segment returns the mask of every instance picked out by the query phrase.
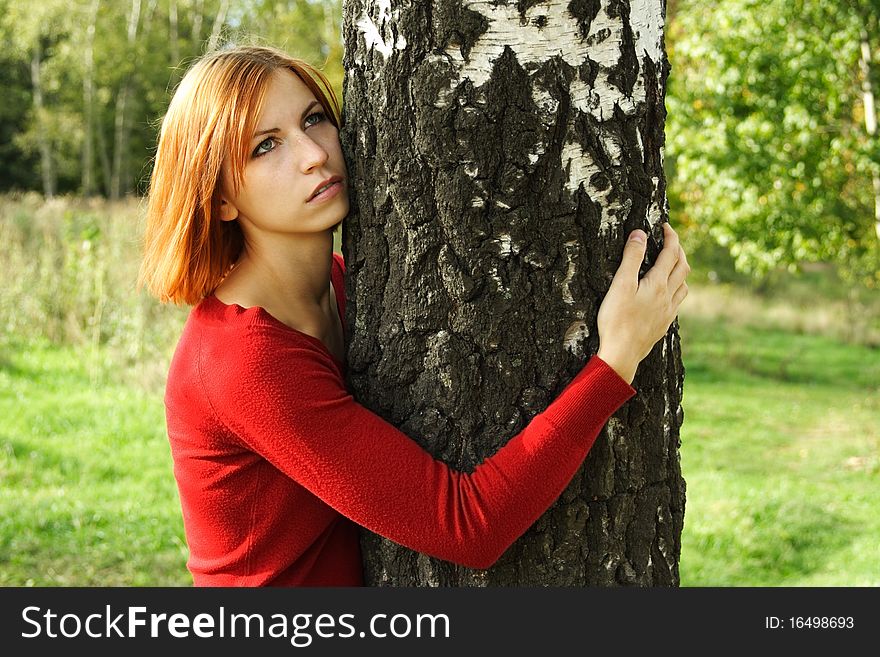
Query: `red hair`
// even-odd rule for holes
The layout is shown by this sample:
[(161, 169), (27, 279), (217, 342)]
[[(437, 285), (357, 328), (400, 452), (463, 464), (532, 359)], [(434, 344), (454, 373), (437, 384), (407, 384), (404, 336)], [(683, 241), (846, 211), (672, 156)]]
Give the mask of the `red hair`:
[(270, 76), (275, 70), (286, 69), (297, 75), (312, 92), (336, 127), (340, 128), (340, 111), (336, 96), (326, 77), (315, 68), (274, 48), (245, 46), (210, 53), (200, 58), (189, 70), (178, 85), (162, 122), (148, 196), (143, 260), (138, 281), (161, 301), (194, 305), (216, 288), (240, 255), (245, 243), (238, 222), (219, 220), (221, 164), (228, 158), (234, 194), (240, 189), (249, 153), (249, 142), (262, 108)]

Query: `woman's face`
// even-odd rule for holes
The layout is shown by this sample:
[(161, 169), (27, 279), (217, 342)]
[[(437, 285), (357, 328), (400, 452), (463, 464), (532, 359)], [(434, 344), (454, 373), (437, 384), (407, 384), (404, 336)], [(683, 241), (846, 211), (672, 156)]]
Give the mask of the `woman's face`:
[[(238, 219), (246, 236), (253, 236), (254, 231), (277, 233), (310, 233), (332, 229), (346, 216), (349, 206), (346, 169), (337, 130), (314, 95), (298, 76), (287, 70), (277, 70), (271, 75), (263, 108), (250, 143), (242, 184), (236, 195), (222, 193), (221, 219), (226, 220)], [(316, 189), (334, 176), (342, 179), (331, 187), (328, 192), (312, 198)], [(223, 164), (223, 190), (232, 190), (228, 161)]]

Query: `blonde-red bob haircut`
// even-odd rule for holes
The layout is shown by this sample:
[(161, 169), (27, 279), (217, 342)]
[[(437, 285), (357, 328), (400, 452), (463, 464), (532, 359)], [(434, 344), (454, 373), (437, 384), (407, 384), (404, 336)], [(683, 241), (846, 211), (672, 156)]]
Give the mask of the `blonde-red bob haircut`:
[(334, 126), (340, 127), (340, 111), (336, 96), (326, 77), (311, 65), (274, 48), (253, 46), (241, 46), (205, 54), (189, 69), (177, 87), (162, 122), (148, 194), (143, 254), (139, 282), (161, 301), (195, 305), (217, 287), (241, 254), (245, 242), (238, 222), (219, 220), (221, 167), (227, 158), (234, 195), (240, 188), (249, 154), (249, 143), (262, 108), (270, 77), (275, 70), (286, 69), (297, 75), (313, 93)]

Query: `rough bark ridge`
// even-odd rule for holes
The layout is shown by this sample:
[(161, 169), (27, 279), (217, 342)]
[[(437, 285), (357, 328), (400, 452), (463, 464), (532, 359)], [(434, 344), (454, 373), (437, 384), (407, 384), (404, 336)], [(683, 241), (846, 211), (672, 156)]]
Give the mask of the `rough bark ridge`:
[[(344, 146), (352, 182), (352, 210), (343, 227), (343, 247), (348, 267), (348, 359), (354, 396), (453, 467), (469, 472), (545, 408), (599, 347), (594, 318), (618, 264), (626, 235), (637, 227), (652, 233), (645, 270), (657, 255), (668, 210), (662, 164), (665, 84), (669, 69), (663, 46), (664, 0), (470, 1), (403, 2), (352, 0), (345, 4)], [(372, 585), (480, 586), (489, 585), (676, 585), (685, 499), (678, 454), (683, 372), (677, 323), (640, 367), (634, 385), (640, 392), (611, 419), (578, 475), (556, 503), (489, 571), (477, 571), (420, 555), (365, 531), (363, 543), (367, 581)]]

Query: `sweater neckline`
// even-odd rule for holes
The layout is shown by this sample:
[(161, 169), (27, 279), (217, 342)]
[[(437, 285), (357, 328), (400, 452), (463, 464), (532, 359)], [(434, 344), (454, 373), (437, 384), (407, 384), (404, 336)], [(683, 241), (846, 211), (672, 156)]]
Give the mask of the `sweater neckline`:
[[(345, 364), (331, 352), (327, 346), (318, 338), (286, 324), (275, 317), (262, 306), (251, 306), (246, 308), (236, 303), (226, 304), (212, 293), (203, 299), (203, 301), (215, 306), (222, 311), (231, 312), (238, 316), (252, 315), (259, 317), (262, 321), (305, 340), (316, 347), (330, 357), (339, 367), (340, 371), (344, 370)], [(340, 290), (345, 288), (334, 283), (333, 269), (341, 267), (334, 257), (331, 267), (331, 274), (330, 281), (334, 294), (336, 308), (343, 331), (343, 339), (345, 323), (342, 310), (343, 302), (340, 298)]]

